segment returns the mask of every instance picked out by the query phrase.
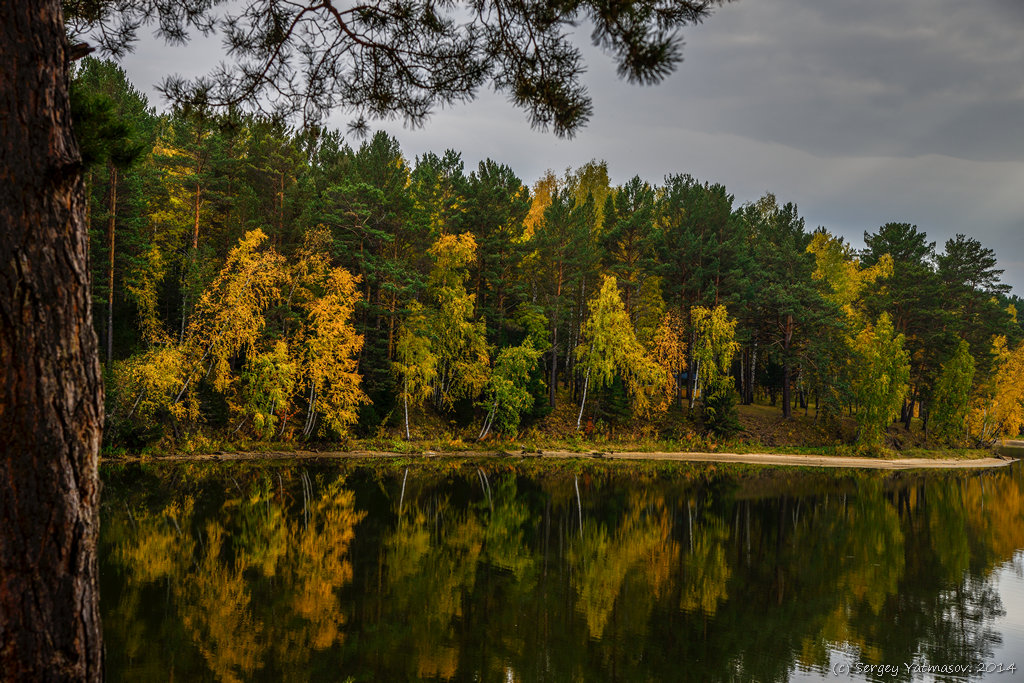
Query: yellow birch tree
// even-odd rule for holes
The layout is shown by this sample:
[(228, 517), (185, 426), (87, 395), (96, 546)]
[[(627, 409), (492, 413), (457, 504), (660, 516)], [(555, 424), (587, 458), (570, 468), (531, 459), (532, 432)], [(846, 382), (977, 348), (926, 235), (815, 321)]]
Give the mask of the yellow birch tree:
[(661, 392), (661, 403), (657, 406), (660, 411), (666, 410), (679, 393), (679, 383), (677, 379), (687, 367), (687, 348), (684, 325), (679, 314), (673, 310), (663, 314), (657, 328), (655, 329), (651, 345), (651, 353), (654, 360), (662, 369), (664, 374)]
[(580, 426), (590, 384), (598, 389), (610, 385), (616, 375), (621, 377), (629, 394), (635, 413), (642, 416), (650, 413), (652, 396), (665, 382), (665, 372), (662, 367), (650, 359), (647, 351), (638, 340), (621, 298), (615, 276), (604, 276), (601, 288), (596, 296), (589, 303), (590, 314), (583, 327), (582, 336), (584, 340), (577, 351), (581, 367), (585, 373), (584, 388), (577, 424), (577, 430)]
[(363, 344), (363, 337), (356, 333), (352, 320), (355, 305), (360, 297), (357, 287), (358, 279), (342, 268), (335, 268), (328, 271), (323, 293), (311, 303), (308, 316), (308, 334), (305, 344), (305, 371), (316, 411), (324, 418), (326, 425), (342, 436), (356, 420), (358, 406), (369, 401), (361, 387), (361, 377), (357, 371), (357, 358)]
[(733, 357), (739, 346), (735, 339), (736, 320), (731, 318), (722, 304), (712, 309), (699, 306), (691, 309), (691, 322), (694, 334), (694, 343), (691, 352), (696, 364), (701, 391), (703, 420), (706, 427), (717, 433), (725, 433), (738, 428), (735, 408), (733, 379), (730, 373)]
[(1018, 436), (1024, 423), (1024, 342), (1011, 352), (1006, 337), (1000, 335), (995, 338), (992, 353), (994, 357), (993, 369), (988, 381), (982, 383), (972, 400), (967, 424), (970, 435), (985, 444), (990, 444), (1001, 438)]
[(874, 326), (869, 324), (854, 338), (854, 348), (857, 360), (857, 370), (854, 376), (853, 389), (857, 404), (858, 441), (864, 448), (875, 449), (881, 447), (885, 430), (897, 417), (907, 392), (910, 369), (909, 353), (904, 349), (904, 335), (896, 333), (889, 315), (883, 312)]

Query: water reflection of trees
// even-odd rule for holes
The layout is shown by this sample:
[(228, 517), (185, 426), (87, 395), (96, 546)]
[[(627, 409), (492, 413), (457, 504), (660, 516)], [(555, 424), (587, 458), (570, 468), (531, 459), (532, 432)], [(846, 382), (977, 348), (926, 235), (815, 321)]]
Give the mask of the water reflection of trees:
[[(241, 478), (212, 476), (208, 473), (184, 476), (186, 492), (163, 504), (139, 499), (126, 492), (120, 515), (114, 502), (105, 516), (104, 544), (121, 579), (106, 581), (120, 597), (104, 620), (108, 642), (108, 668), (131, 678), (153, 680), (166, 679), (168, 671), (225, 681), (250, 680), (265, 668), (288, 672), (288, 680), (317, 680), (310, 669), (314, 655), (342, 643), (346, 615), (340, 604), (338, 590), (352, 581), (353, 569), (348, 556), (356, 525), (366, 514), (355, 509), (355, 497), (341, 479), (311, 480), (305, 472), (269, 473)], [(155, 490), (170, 482), (153, 482)]]
[(866, 663), (979, 661), (1000, 641), (991, 623), (1003, 610), (990, 574), (1024, 545), (1024, 487), (1019, 473), (918, 476), (753, 475), (744, 477), (713, 476), (694, 469), (669, 477), (603, 468), (582, 472), (463, 467), (439, 473), (321, 467), (253, 469), (183, 468), (109, 472), (104, 535), (104, 607), (110, 671), (125, 679), (167, 678), (167, 672), (208, 680), (465, 680), (785, 680), (795, 665), (826, 670), (830, 646), (841, 644)]

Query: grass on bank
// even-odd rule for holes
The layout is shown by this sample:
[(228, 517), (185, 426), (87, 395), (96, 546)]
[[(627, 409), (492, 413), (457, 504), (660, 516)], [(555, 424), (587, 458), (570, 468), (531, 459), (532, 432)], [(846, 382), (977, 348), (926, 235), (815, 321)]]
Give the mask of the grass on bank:
[(576, 430), (576, 405), (564, 400), (558, 408), (512, 438), (496, 434), (482, 441), (476, 440), (477, 424), (461, 425), (425, 410), (412, 416), (412, 440), (406, 440), (401, 426), (382, 426), (372, 437), (347, 439), (340, 441), (264, 441), (223, 437), (213, 432), (199, 431), (175, 442), (166, 439), (149, 445), (133, 453), (124, 448), (104, 449), (103, 455), (108, 458), (131, 455), (154, 457), (169, 454), (210, 454), (234, 452), (272, 453), (354, 451), (416, 455), (433, 453), (486, 452), (528, 454), (543, 451), (565, 451), (583, 454), (621, 452), (694, 452), (750, 454), (754, 453), (897, 458), (969, 459), (991, 456), (989, 449), (954, 447), (936, 442), (925, 435), (919, 419), (915, 418), (908, 431), (899, 423), (890, 426), (885, 449), (867, 450), (855, 445), (856, 422), (848, 416), (828, 425), (816, 419), (813, 408), (795, 411), (791, 420), (783, 419), (780, 407), (761, 403), (738, 407), (739, 431), (725, 439), (707, 433), (684, 411), (670, 412), (655, 419), (619, 424), (588, 420)]

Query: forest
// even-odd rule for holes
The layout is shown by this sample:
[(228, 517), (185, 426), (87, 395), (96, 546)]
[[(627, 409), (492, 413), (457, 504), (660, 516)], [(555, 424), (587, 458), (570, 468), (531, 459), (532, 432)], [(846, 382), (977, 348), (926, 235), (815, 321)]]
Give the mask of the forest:
[(827, 441), (874, 454), (912, 442), (933, 447), (978, 447), (1020, 434), (1024, 417), (1024, 327), (1018, 317), (1021, 301), (1002, 280), (995, 253), (965, 232), (938, 246), (916, 225), (894, 221), (866, 231), (860, 248), (820, 227), (808, 228), (796, 205), (770, 195), (739, 205), (725, 186), (678, 172), (655, 184), (637, 176), (615, 187), (602, 160), (526, 182), (502, 162), (488, 159), (469, 169), (454, 149), (406, 159), (397, 140), (384, 133), (357, 136), (315, 127), (296, 130), (275, 119), (194, 107), (159, 114), (115, 63), (86, 58), (75, 71), (72, 87), (74, 121), (86, 165), (93, 315), (103, 362), (106, 399), (105, 452), (212, 450), (263, 443), (395, 444), (443, 438), (456, 445), (608, 439), (613, 436), (704, 446), (743, 435), (745, 407), (813, 425)]

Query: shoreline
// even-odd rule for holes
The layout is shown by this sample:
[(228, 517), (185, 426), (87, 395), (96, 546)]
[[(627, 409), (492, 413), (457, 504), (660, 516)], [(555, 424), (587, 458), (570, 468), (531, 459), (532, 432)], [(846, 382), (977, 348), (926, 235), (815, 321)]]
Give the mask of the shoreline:
[[(298, 451), (228, 452), (209, 454), (177, 454), (155, 457), (130, 456), (114, 458), (101, 458), (101, 464), (147, 462), (221, 462), (267, 460), (368, 460), (378, 458), (404, 458), (430, 460), (449, 458), (512, 459), (548, 459), (552, 460), (589, 459), (635, 461), (660, 461), (723, 464), (738, 464), (789, 467), (890, 470), (929, 469), (985, 469), (1009, 466), (1018, 459), (995, 457), (967, 459), (904, 458), (888, 459), (842, 456), (756, 453), (667, 452), (539, 451), (529, 452), (469, 451), (406, 453), (358, 450), (354, 451)], [(1011, 442), (1011, 448), (1024, 446), (1023, 442)]]

